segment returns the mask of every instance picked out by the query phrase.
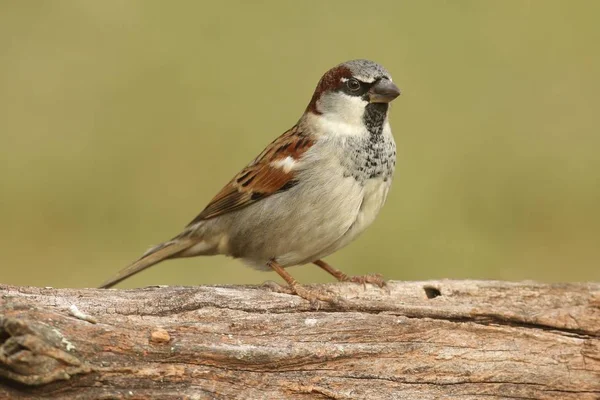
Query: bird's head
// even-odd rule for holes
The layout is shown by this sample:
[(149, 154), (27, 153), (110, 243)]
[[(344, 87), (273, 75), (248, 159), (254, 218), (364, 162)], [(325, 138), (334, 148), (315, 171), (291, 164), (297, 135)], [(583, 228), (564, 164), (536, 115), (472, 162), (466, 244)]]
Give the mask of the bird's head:
[(324, 117), (329, 120), (341, 123), (364, 126), (375, 115), (387, 117), (389, 103), (399, 96), (400, 90), (392, 81), (391, 77), (387, 70), (377, 63), (367, 60), (360, 59), (345, 62), (327, 71), (320, 80), (305, 112)]

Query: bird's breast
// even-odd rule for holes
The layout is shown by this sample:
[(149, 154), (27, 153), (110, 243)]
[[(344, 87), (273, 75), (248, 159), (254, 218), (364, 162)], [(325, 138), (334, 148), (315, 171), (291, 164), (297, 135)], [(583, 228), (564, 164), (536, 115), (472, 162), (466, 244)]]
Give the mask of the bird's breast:
[(363, 231), (372, 223), (385, 203), (385, 201), (392, 181), (386, 180), (382, 177), (378, 177), (366, 180), (363, 187), (363, 198), (355, 221), (351, 230), (355, 230), (357, 234)]
[(347, 149), (342, 157), (345, 170), (345, 176), (351, 176), (357, 181), (362, 184), (366, 184), (368, 180), (381, 178), (385, 181), (391, 180), (393, 174), (395, 169), (396, 153), (396, 146), (391, 134), (386, 134), (372, 135), (352, 138), (348, 138)]

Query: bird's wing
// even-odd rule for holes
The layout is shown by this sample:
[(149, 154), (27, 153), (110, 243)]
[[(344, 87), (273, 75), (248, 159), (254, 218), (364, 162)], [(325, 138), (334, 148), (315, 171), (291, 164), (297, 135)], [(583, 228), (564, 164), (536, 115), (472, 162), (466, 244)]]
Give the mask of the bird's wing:
[(211, 201), (206, 207), (188, 226), (194, 225), (198, 222), (231, 212), (248, 206), (275, 193), (286, 191), (297, 184), (295, 165), (301, 157), (314, 143), (312, 139), (302, 131), (300, 127), (296, 125), (275, 140), (253, 161), (233, 178)]

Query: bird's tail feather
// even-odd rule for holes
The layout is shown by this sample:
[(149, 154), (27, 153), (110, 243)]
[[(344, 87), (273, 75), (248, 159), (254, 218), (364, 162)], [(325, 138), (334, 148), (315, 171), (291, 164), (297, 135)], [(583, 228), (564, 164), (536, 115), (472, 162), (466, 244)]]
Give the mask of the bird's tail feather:
[(99, 288), (109, 288), (129, 277), (164, 260), (175, 257), (182, 252), (194, 245), (196, 242), (188, 238), (177, 238), (175, 239), (161, 244), (149, 250), (139, 259), (120, 271), (119, 271), (117, 275), (103, 283)]

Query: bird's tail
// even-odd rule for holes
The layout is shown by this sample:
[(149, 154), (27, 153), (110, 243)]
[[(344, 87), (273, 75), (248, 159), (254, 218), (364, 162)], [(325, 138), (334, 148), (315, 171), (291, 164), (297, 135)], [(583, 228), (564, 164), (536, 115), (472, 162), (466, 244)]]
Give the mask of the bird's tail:
[(176, 257), (181, 253), (193, 246), (196, 242), (188, 238), (176, 238), (172, 240), (156, 246), (147, 251), (142, 257), (130, 265), (118, 272), (118, 274), (112, 278), (104, 282), (99, 288), (109, 288), (129, 277), (164, 260)]

